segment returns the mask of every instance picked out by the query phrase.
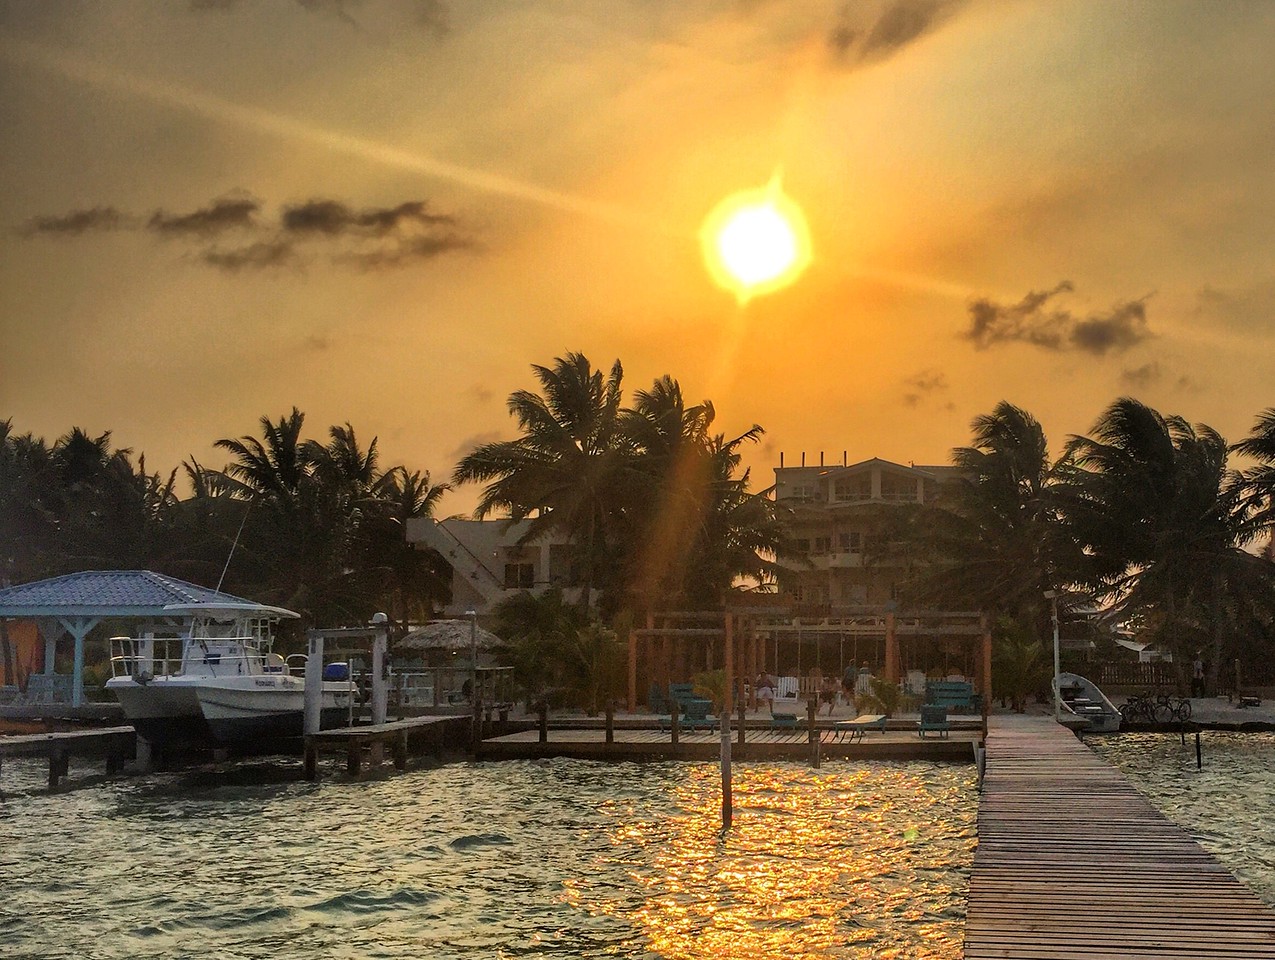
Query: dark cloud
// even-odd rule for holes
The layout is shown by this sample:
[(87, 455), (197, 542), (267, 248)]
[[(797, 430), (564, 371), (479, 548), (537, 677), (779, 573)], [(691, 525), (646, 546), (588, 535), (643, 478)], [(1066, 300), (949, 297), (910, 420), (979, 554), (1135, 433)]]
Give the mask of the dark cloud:
[(1117, 305), (1108, 315), (1091, 317), (1075, 323), (1069, 334), (1069, 340), (1078, 349), (1101, 357), (1111, 351), (1121, 352), (1141, 342), (1150, 336), (1147, 326), (1145, 303), (1142, 299)]
[(1109, 313), (1079, 318), (1068, 310), (1052, 306), (1050, 302), (1060, 295), (1075, 290), (1070, 281), (1063, 281), (1051, 290), (1029, 292), (1018, 304), (1004, 305), (987, 298), (978, 298), (969, 305), (970, 327), (961, 335), (982, 350), (1001, 343), (1022, 342), (1053, 351), (1077, 350), (1099, 356), (1112, 352), (1121, 352), (1151, 337), (1146, 318), (1145, 298), (1117, 304)]
[(204, 263), (230, 273), (236, 273), (247, 270), (276, 269), (295, 263), (295, 255), (291, 244), (286, 241), (258, 241), (245, 246), (229, 250), (223, 250), (215, 248), (206, 250), (201, 254), (201, 259)]
[(182, 236), (186, 235), (211, 236), (226, 230), (251, 228), (256, 226), (255, 216), (261, 209), (260, 202), (250, 198), (227, 198), (213, 201), (210, 205), (186, 214), (168, 214), (161, 210), (156, 211), (150, 218), (147, 225), (149, 229), (165, 236)]
[(909, 389), (903, 397), (904, 404), (911, 407), (917, 406), (924, 397), (930, 395), (946, 391), (948, 387), (946, 375), (937, 369), (927, 369), (905, 379), (904, 383)]
[[(198, 261), (229, 273), (278, 268), (303, 262), (302, 254), (309, 252), (328, 256), (332, 262), (367, 271), (408, 267), (458, 250), (477, 249), (477, 244), (458, 229), (456, 217), (432, 212), (425, 200), (410, 200), (391, 206), (358, 209), (333, 199), (317, 199), (284, 207), (276, 224), (261, 216), (263, 203), (248, 196), (223, 197), (188, 213), (156, 211), (145, 220), (123, 214), (114, 207), (101, 206), (60, 215), (35, 217), (18, 229), (23, 235), (72, 235), (112, 229), (144, 230), (193, 245), (192, 252)], [(222, 246), (232, 230), (244, 237), (239, 246)]]
[(453, 460), (459, 460), (471, 453), (480, 446), (501, 441), (504, 437), (500, 432), (493, 431), (475, 434), (460, 441), (456, 447), (447, 454), (447, 458)]
[(334, 261), (350, 264), (366, 271), (404, 267), (412, 263), (432, 259), (447, 253), (475, 248), (474, 242), (456, 235), (448, 234), (435, 236), (416, 236), (403, 239), (395, 243), (371, 250), (342, 253), (333, 257)]
[(455, 220), (448, 216), (429, 213), (426, 201), (408, 201), (393, 207), (368, 209), (356, 211), (340, 201), (325, 199), (314, 199), (302, 204), (285, 206), (280, 222), (284, 230), (299, 233), (319, 233), (331, 235), (349, 232), (378, 236), (382, 236), (411, 225), (422, 226), (451, 225)]
[(19, 231), (26, 236), (44, 235), (61, 236), (76, 236), (92, 231), (106, 231), (118, 229), (128, 225), (128, 219), (112, 206), (100, 206), (87, 209), (72, 211), (64, 215), (38, 216), (27, 221)]
[(1125, 368), (1119, 376), (1122, 383), (1134, 388), (1145, 388), (1155, 384), (1162, 378), (1162, 371), (1159, 362), (1152, 361), (1135, 368)]
[(331, 345), (331, 341), (328, 337), (316, 334), (311, 334), (305, 338), (302, 345), (303, 349), (315, 352), (324, 352), (330, 349)]
[(472, 385), (468, 391), (470, 396), (479, 403), (486, 403), (492, 400), (495, 395), (493, 390), (486, 385), (481, 383)]
[(847, 2), (841, 8), (836, 22), (827, 36), (828, 46), (838, 59), (849, 59), (853, 53), (855, 60), (876, 59), (891, 55), (929, 32), (966, 0), (895, 0), (888, 4), (875, 20), (864, 17), (865, 5), (859, 2)]

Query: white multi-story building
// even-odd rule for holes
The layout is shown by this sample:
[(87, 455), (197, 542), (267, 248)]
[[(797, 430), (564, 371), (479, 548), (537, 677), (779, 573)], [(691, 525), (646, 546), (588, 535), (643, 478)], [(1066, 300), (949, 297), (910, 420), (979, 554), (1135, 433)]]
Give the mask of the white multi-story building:
[(902, 506), (928, 504), (937, 497), (940, 485), (956, 472), (953, 467), (904, 465), (876, 458), (852, 464), (808, 466), (803, 465), (775, 468), (775, 501), (793, 511), (795, 551), (802, 558), (786, 562), (780, 577), (780, 594), (789, 602), (799, 606), (824, 607), (831, 611), (870, 608), (882, 609), (898, 599), (899, 586), (908, 572), (904, 561), (885, 557), (877, 538), (888, 535), (892, 511)]
[(580, 578), (572, 560), (572, 549), (564, 540), (544, 536), (523, 545), (519, 542), (529, 526), (527, 520), (509, 527), (507, 521), (419, 518), (408, 520), (407, 537), (409, 543), (436, 550), (452, 568), (451, 599), (442, 612), (444, 616), (459, 617), (472, 610), (484, 616), (503, 600), (522, 591), (541, 593), (552, 587), (560, 587), (569, 603), (579, 601)]

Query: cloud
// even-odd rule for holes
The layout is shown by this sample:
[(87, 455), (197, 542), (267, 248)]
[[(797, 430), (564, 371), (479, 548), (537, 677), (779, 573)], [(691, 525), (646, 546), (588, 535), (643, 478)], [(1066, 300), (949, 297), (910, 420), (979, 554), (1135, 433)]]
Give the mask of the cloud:
[(341, 253), (333, 257), (334, 262), (346, 263), (367, 271), (403, 267), (415, 262), (429, 260), (450, 252), (475, 248), (473, 242), (461, 237), (449, 234), (438, 236), (419, 236), (404, 239), (393, 244), (372, 250)]
[(505, 437), (498, 431), (489, 431), (472, 435), (460, 441), (454, 449), (447, 454), (448, 459), (458, 461), (472, 452), (480, 446), (490, 443), (500, 442)]
[(236, 273), (246, 270), (276, 269), (293, 264), (295, 260), (293, 246), (286, 241), (258, 241), (245, 246), (229, 250), (214, 248), (203, 251), (200, 258), (205, 263), (229, 273)]
[(87, 232), (116, 230), (129, 225), (128, 219), (112, 206), (98, 206), (86, 209), (77, 210), (61, 215), (38, 216), (30, 219), (18, 230), (25, 236), (47, 235), (58, 236), (78, 236)]
[(907, 406), (914, 407), (918, 405), (924, 396), (945, 392), (949, 387), (945, 374), (938, 370), (932, 368), (920, 372), (904, 380), (905, 385), (911, 388), (903, 397), (903, 401)]
[(261, 209), (260, 202), (250, 198), (227, 198), (214, 201), (207, 206), (186, 214), (168, 214), (158, 209), (150, 218), (147, 224), (149, 229), (165, 236), (178, 236), (189, 235), (210, 236), (226, 230), (251, 228), (256, 226), (255, 216)]
[[(449, 31), (450, 16), (448, 5), (442, 0), (384, 0), (379, 6), (383, 9), (406, 11), (406, 17), (439, 40)], [(353, 27), (363, 28), (350, 12), (352, 8), (364, 5), (364, 0), (293, 0), (293, 6), (312, 14), (329, 15)], [(196, 13), (231, 13), (244, 5), (242, 0), (189, 0), (189, 9)], [(278, 0), (265, 0), (272, 5)]]
[(978, 298), (969, 304), (970, 327), (960, 335), (973, 342), (977, 349), (985, 349), (1003, 343), (1020, 342), (1057, 352), (1075, 350), (1101, 357), (1111, 352), (1121, 352), (1152, 337), (1146, 320), (1145, 298), (1117, 304), (1108, 313), (1079, 318), (1070, 311), (1050, 304), (1061, 294), (1073, 292), (1074, 288), (1070, 281), (1063, 281), (1051, 290), (1030, 292), (1017, 304), (1005, 305), (987, 298)]
[(330, 349), (331, 345), (331, 340), (326, 336), (315, 334), (310, 334), (304, 340), (302, 345), (303, 349), (315, 352), (324, 352)]
[(1122, 383), (1134, 388), (1145, 388), (1155, 384), (1162, 378), (1162, 372), (1159, 362), (1152, 361), (1135, 368), (1125, 368), (1119, 376)]
[(1136, 300), (1117, 305), (1108, 315), (1091, 317), (1075, 323), (1069, 334), (1069, 341), (1082, 351), (1101, 357), (1112, 350), (1123, 351), (1141, 342), (1150, 336), (1147, 328), (1145, 300)]
[(1196, 305), (1192, 313), (1195, 317), (1219, 321), (1230, 329), (1249, 335), (1275, 332), (1275, 279), (1267, 278), (1243, 288), (1220, 288), (1207, 284), (1196, 293)]
[(476, 402), (484, 404), (490, 402), (496, 394), (489, 386), (479, 383), (471, 386), (467, 392)]
[[(478, 249), (478, 244), (459, 230), (455, 216), (433, 212), (426, 200), (408, 200), (392, 206), (355, 208), (339, 200), (323, 198), (283, 206), (276, 223), (262, 215), (263, 202), (248, 196), (222, 197), (190, 212), (178, 213), (156, 210), (145, 220), (122, 213), (112, 206), (99, 206), (62, 215), (34, 217), (17, 230), (26, 237), (39, 234), (69, 236), (114, 229), (144, 230), (176, 242), (190, 243), (196, 261), (228, 273), (275, 269), (300, 263), (315, 256), (327, 256), (332, 263), (367, 271), (405, 268), (456, 251)], [(217, 242), (232, 230), (244, 236), (241, 245), (226, 247)]]
[(331, 235), (349, 232), (383, 236), (407, 225), (453, 225), (454, 219), (450, 216), (428, 213), (426, 201), (408, 201), (389, 208), (371, 208), (356, 212), (342, 202), (328, 199), (314, 199), (302, 204), (285, 206), (281, 218), (281, 225), (284, 230), (296, 233), (319, 233)]
[(845, 60), (853, 56), (858, 61), (888, 57), (932, 30), (965, 0), (894, 0), (873, 20), (865, 20), (862, 15), (866, 5), (856, 2), (847, 2), (842, 6), (836, 22), (827, 37), (827, 43), (836, 58)]

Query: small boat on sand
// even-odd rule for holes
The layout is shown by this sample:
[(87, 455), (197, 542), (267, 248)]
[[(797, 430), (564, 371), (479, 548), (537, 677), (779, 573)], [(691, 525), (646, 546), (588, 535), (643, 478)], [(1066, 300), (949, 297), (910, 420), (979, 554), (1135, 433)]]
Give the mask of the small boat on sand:
[(1086, 678), (1072, 673), (1064, 672), (1057, 675), (1057, 690), (1060, 695), (1063, 709), (1089, 722), (1085, 732), (1117, 732), (1120, 728), (1122, 717), (1119, 711), (1094, 683)]

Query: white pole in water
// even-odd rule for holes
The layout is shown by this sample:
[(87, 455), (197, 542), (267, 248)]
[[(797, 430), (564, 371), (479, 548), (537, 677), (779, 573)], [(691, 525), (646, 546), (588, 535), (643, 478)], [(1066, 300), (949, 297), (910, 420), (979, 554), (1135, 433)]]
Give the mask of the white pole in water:
[(388, 622), (385, 613), (376, 613), (371, 620), (376, 629), (372, 649), (372, 724), (382, 724), (386, 722), (388, 698), (387, 681), (385, 675), (385, 666), (388, 644)]
[(1050, 590), (1045, 592), (1044, 596), (1050, 600), (1051, 607), (1054, 679), (1053, 680), (1055, 721), (1061, 722), (1060, 659), (1059, 626), (1057, 599), (1057, 591)]
[(308, 650), (305, 668), (305, 692), (303, 729), (305, 734), (319, 733), (321, 720), (322, 682), (324, 639), (322, 635), (310, 631), (308, 638)]

